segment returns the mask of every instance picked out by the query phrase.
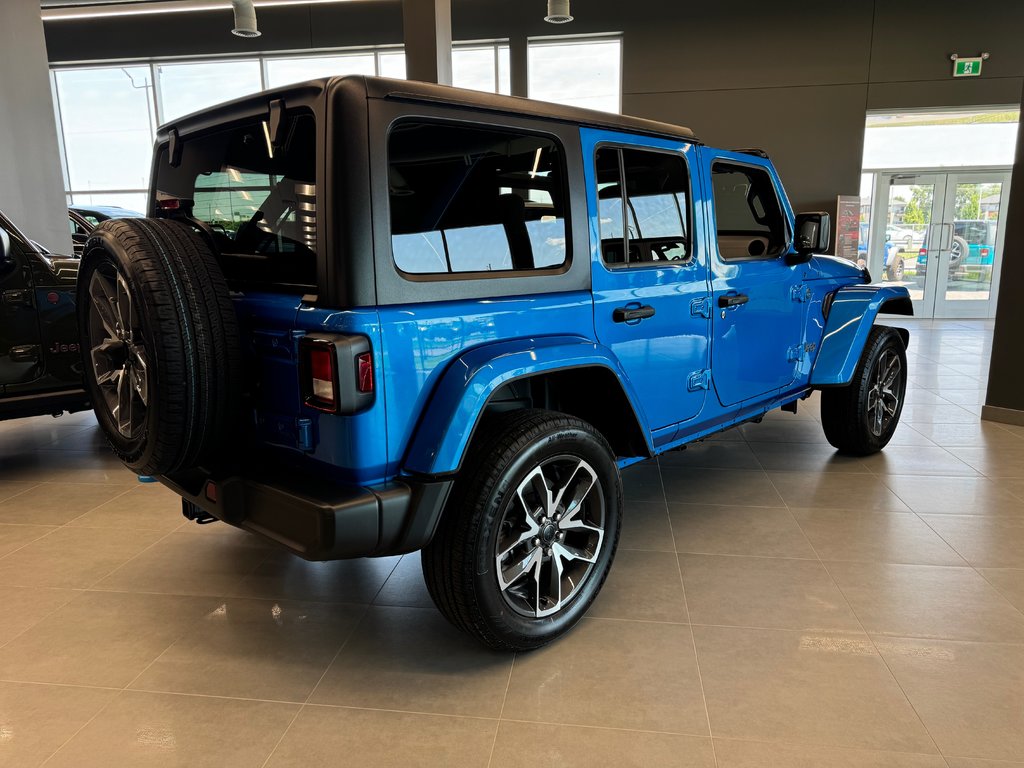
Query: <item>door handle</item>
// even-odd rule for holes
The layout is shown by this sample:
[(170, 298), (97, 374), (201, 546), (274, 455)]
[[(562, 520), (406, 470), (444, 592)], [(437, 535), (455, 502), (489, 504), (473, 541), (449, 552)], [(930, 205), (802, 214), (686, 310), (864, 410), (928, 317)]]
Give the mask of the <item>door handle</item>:
[(622, 307), (616, 308), (613, 312), (613, 322), (630, 322), (642, 320), (651, 317), (655, 315), (655, 309), (651, 306), (646, 305), (635, 307)]
[(32, 298), (32, 291), (28, 289), (5, 290), (2, 295), (2, 303), (10, 305), (31, 307), (33, 305)]
[(749, 297), (744, 294), (733, 293), (720, 295), (718, 299), (718, 306), (721, 308), (734, 308), (749, 302)]
[[(940, 250), (947, 250), (951, 249), (954, 233), (954, 227), (952, 223), (943, 223), (939, 225), (941, 229), (940, 242)], [(948, 239), (944, 238), (948, 232)]]

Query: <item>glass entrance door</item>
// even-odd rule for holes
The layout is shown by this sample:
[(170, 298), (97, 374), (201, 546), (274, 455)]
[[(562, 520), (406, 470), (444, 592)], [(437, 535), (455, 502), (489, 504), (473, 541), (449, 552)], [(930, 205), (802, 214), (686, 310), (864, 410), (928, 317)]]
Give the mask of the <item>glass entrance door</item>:
[(966, 171), (946, 173), (879, 173), (876, 181), (869, 236), (865, 256), (869, 270), (877, 278), (907, 285), (918, 317), (969, 318), (994, 316), (1003, 238), (1000, 215), (1008, 196), (1010, 173), (1001, 171)]

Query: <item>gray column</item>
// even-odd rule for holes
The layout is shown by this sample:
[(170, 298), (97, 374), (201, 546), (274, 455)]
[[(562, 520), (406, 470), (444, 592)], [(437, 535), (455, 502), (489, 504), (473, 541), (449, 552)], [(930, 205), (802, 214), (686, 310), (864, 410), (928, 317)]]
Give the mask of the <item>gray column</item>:
[(70, 253), (71, 243), (67, 215), (67, 207), (49, 76), (48, 61), (38, 0), (1, 0), (0, 5), (0, 207), (26, 235), (56, 252)]
[[(1024, 426), (1024, 334), (1024, 218), (1024, 127), (1018, 132), (1012, 184), (1006, 209), (1000, 213), (1001, 224), (1006, 228), (990, 371), (986, 401), (982, 411), (983, 419)], [(1021, 99), (1024, 110), (1024, 92)]]
[(510, 38), (510, 68), (511, 94), (515, 96), (528, 97), (528, 40), (523, 34)]
[(448, 85), (452, 84), (451, 27), (451, 0), (403, 0), (403, 31), (408, 79)]

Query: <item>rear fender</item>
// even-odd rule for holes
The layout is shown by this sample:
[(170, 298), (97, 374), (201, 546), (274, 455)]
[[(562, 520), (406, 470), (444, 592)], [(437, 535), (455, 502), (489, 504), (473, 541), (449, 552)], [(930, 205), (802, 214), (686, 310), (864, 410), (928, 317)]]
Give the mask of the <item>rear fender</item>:
[[(837, 290), (831, 303), (819, 350), (810, 378), (810, 385), (814, 387), (844, 386), (851, 381), (872, 327), (880, 311), (903, 315), (914, 315), (908, 290), (903, 286), (884, 284), (844, 286)], [(909, 339), (909, 332), (901, 328), (897, 328), (906, 346)]]
[(620, 383), (646, 442), (649, 454), (653, 452), (650, 433), (642, 411), (637, 405), (639, 401), (618, 361), (607, 348), (581, 337), (562, 336), (520, 339), (486, 345), (467, 351), (451, 363), (436, 387), (411, 442), (404, 467), (406, 473), (436, 475), (458, 471), (475, 429), (491, 396), (500, 388), (511, 381), (546, 373), (582, 367), (602, 367), (610, 370)]

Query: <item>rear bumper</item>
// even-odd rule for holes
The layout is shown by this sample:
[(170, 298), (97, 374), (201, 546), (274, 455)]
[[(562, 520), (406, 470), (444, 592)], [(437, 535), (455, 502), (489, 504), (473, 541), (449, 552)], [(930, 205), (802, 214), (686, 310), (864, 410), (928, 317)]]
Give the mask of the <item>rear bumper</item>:
[(287, 469), (261, 469), (217, 478), (200, 469), (172, 476), (161, 476), (159, 480), (182, 497), (185, 504), (191, 504), (218, 519), (261, 536), (308, 560), (317, 561), (400, 554), (422, 548), (432, 537), (451, 486), (451, 480), (427, 482), (404, 480), (373, 487), (339, 484), (316, 477), (299, 475)]

